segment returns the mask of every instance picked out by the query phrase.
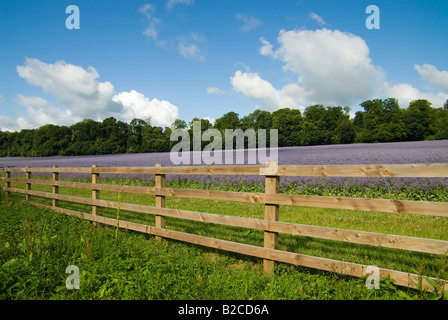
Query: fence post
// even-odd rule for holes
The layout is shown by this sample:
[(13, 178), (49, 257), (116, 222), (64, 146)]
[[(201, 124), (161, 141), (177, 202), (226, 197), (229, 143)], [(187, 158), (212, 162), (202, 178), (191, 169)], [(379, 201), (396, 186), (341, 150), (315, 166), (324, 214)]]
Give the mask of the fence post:
[[(277, 194), (279, 191), (279, 176), (266, 175), (265, 180), (265, 194)], [(265, 203), (265, 215), (264, 219), (268, 221), (279, 221), (279, 204), (271, 204)], [(271, 249), (278, 249), (278, 233), (274, 232), (264, 231), (264, 247)], [(272, 260), (264, 259), (263, 264), (263, 270), (265, 274), (272, 274), (274, 270), (275, 262)], [(276, 163), (270, 163), (271, 166), (276, 166)]]
[[(155, 177), (155, 187), (158, 188), (164, 188), (165, 186), (165, 174), (156, 174)], [(155, 227), (158, 228), (165, 228), (165, 216), (155, 215)], [(164, 208), (165, 206), (165, 196), (159, 195), (156, 194), (155, 199), (155, 206), (159, 208)], [(156, 241), (160, 242), (162, 241), (162, 237), (156, 236)], [(156, 164), (154, 167), (159, 168), (163, 166), (160, 164)]]
[[(9, 171), (9, 167), (6, 167), (5, 170), (5, 178), (6, 186), (7, 190), (11, 187), (11, 182), (9, 180), (11, 177), (11, 172)], [(10, 197), (10, 193), (9, 191), (6, 191), (5, 198), (6, 201), (8, 201)]]
[[(53, 170), (52, 177), (53, 184), (52, 189), (52, 193), (54, 194), (58, 194), (59, 190), (59, 188), (56, 184), (55, 186), (55, 182), (59, 180), (59, 173), (54, 171)], [(53, 208), (58, 207), (58, 199), (53, 198), (52, 200), (52, 204)], [(56, 169), (57, 167), (58, 166), (53, 166), (53, 169)]]
[[(26, 168), (26, 177), (24, 178), (29, 179), (31, 179), (31, 171), (29, 170), (30, 168), (28, 165)], [(27, 192), (31, 190), (31, 183), (27, 182), (26, 183), (26, 190)], [(25, 197), (26, 201), (29, 201), (31, 198), (32, 197), (28, 194), (26, 194)]]
[[(95, 200), (99, 200), (100, 198), (100, 191), (94, 188), (97, 183), (99, 183), (99, 173), (94, 173), (93, 170), (98, 166), (94, 165), (92, 167), (92, 199)], [(95, 205), (92, 205), (92, 215), (95, 216), (98, 214), (99, 214), (99, 207)], [(93, 225), (97, 225), (97, 223), (93, 221)]]

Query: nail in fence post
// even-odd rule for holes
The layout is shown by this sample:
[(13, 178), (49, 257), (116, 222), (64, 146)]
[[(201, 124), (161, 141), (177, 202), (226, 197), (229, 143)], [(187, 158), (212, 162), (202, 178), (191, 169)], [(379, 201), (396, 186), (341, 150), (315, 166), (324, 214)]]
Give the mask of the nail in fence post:
[[(54, 171), (52, 174), (52, 182), (53, 180), (52, 193), (54, 194), (58, 194), (59, 190), (59, 188), (56, 184), (55, 186), (55, 182), (59, 180), (59, 173)], [(58, 200), (56, 199), (52, 199), (52, 204), (53, 208), (58, 207)], [(57, 167), (58, 166), (53, 166), (53, 169), (56, 169)]]
[[(155, 187), (158, 188), (164, 188), (165, 186), (165, 174), (156, 174), (155, 177)], [(155, 198), (155, 206), (159, 208), (164, 208), (165, 206), (165, 196), (160, 195), (156, 195)], [(155, 218), (155, 227), (158, 228), (165, 228), (165, 218), (164, 216), (156, 215)], [(156, 241), (161, 242), (162, 242), (162, 237), (156, 236)], [(160, 168), (163, 166), (160, 164), (156, 164), (155, 166), (156, 168)]]
[[(95, 189), (95, 186), (98, 182), (99, 184), (99, 173), (95, 173), (93, 172), (96, 167), (98, 166), (94, 165), (92, 167), (92, 199), (95, 200), (99, 200), (100, 198), (100, 191)], [(95, 205), (92, 205), (92, 215), (95, 216), (98, 214), (99, 214), (99, 207)], [(96, 222), (93, 222), (93, 225), (97, 225)]]
[[(26, 168), (26, 180), (31, 179), (31, 173), (30, 168), (28, 165)], [(26, 190), (27, 192), (31, 190), (31, 183), (27, 182), (26, 183)], [(26, 194), (25, 197), (26, 201), (29, 201), (31, 197), (29, 194)]]
[[(275, 194), (279, 193), (279, 176), (271, 176), (267, 175), (265, 178), (265, 194)], [(264, 219), (271, 221), (279, 221), (279, 204), (271, 204), (265, 203), (265, 215)], [(264, 247), (271, 249), (278, 249), (278, 233), (274, 232), (264, 231)], [(266, 259), (264, 259), (263, 264), (263, 269), (265, 274), (272, 274), (274, 270), (275, 261)], [(271, 163), (271, 165), (276, 165), (276, 163)]]

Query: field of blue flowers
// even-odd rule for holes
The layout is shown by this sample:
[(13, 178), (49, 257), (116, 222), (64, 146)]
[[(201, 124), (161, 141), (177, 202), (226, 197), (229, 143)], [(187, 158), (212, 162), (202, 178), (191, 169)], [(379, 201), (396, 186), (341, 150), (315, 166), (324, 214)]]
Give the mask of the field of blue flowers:
[[(396, 164), (419, 163), (448, 163), (448, 140), (430, 141), (365, 144), (335, 145), (279, 148), (278, 155), (278, 163), (282, 165), (318, 165), (341, 164)], [(378, 198), (389, 198), (407, 200), (448, 201), (448, 178), (368, 178), (334, 177), (319, 178), (315, 177), (282, 177), (280, 181), (280, 188), (282, 193), (335, 196), (344, 196)], [(167, 166), (172, 166), (169, 153), (141, 153), (133, 154), (35, 158), (0, 158), (0, 167), (49, 167), (56, 165), (61, 167), (118, 166), (134, 167), (153, 166), (158, 163)], [(197, 175), (193, 176), (181, 175), (167, 176), (167, 186), (173, 187), (256, 192), (264, 192), (264, 182), (262, 176), (211, 176)], [(154, 183), (153, 176), (133, 175), (126, 176), (120, 175), (102, 175), (102, 181), (106, 183), (109, 178), (115, 183), (141, 185), (150, 185)], [(88, 175), (72, 175), (66, 174), (60, 178), (73, 178), (83, 180), (90, 179)]]

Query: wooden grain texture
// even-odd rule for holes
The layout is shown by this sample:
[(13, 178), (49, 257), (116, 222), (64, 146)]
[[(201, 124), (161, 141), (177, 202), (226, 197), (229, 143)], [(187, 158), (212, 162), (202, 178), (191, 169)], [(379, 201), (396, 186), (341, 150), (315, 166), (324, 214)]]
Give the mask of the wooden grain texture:
[[(6, 189), (12, 188), (11, 187), (11, 180), (10, 182), (11, 176), (11, 171), (10, 173), (9, 168), (5, 168), (5, 181)], [(10, 197), (10, 192), (6, 190), (5, 197), (7, 203)]]
[[(52, 174), (52, 193), (54, 194), (58, 194), (59, 192), (59, 185), (58, 187), (57, 182), (59, 179), (59, 173), (55, 171)], [(57, 207), (59, 203), (58, 204), (58, 200), (53, 198), (52, 200), (52, 204), (53, 208)], [(53, 169), (57, 169), (57, 166), (53, 166)]]
[[(27, 180), (31, 179), (31, 175), (32, 175), (31, 171), (29, 171), (29, 167), (26, 167), (26, 176), (25, 176)], [(31, 190), (32, 186), (31, 188), (31, 183), (26, 183), (26, 187), (25, 187), (27, 191)], [(25, 197), (27, 198), (25, 198), (28, 202), (31, 198), (32, 197), (28, 194), (26, 194)]]
[[(93, 172), (96, 167), (96, 165), (93, 165), (92, 168), (92, 175), (91, 179), (92, 189), (92, 200), (99, 200), (100, 198), (100, 192), (97, 188), (96, 190), (96, 186), (99, 182), (99, 174), (97, 173), (93, 173)], [(97, 215), (99, 214), (99, 210), (98, 206), (94, 205), (92, 205), (92, 215), (96, 216)], [(95, 221), (94, 224), (95, 225), (96, 225)]]
[[(183, 219), (252, 229), (266, 231), (274, 233), (280, 233), (310, 237), (361, 244), (366, 245), (399, 249), (436, 254), (445, 254), (448, 250), (448, 241), (404, 236), (377, 233), (328, 227), (315, 226), (275, 221), (269, 221), (257, 219), (206, 213), (175, 209), (167, 208), (160, 208), (143, 205), (124, 203), (120, 203), (120, 209), (130, 211), (167, 217), (171, 217)], [(50, 198), (66, 201), (115, 209), (118, 207), (118, 202), (113, 201), (99, 200), (60, 194), (55, 194), (38, 191), (12, 188), (2, 188), (6, 191), (25, 194), (28, 193), (35, 196)]]
[[(163, 189), (165, 186), (166, 181), (165, 179), (165, 175), (163, 174), (156, 174), (155, 177), (155, 188), (159, 189)], [(155, 215), (155, 227), (158, 228), (165, 228), (166, 220), (165, 222), (165, 217), (161, 215)], [(164, 208), (165, 206), (165, 197), (166, 196), (157, 194), (155, 197), (155, 207), (160, 208)], [(156, 241), (161, 242), (162, 242), (162, 237), (158, 236), (156, 236)], [(155, 168), (160, 168), (163, 166), (160, 164), (156, 164)]]
[[(279, 205), (275, 204), (265, 203), (265, 209), (264, 220), (267, 222), (279, 220)], [(265, 194), (277, 194), (279, 191), (279, 177), (275, 176), (266, 176), (265, 181)], [(264, 248), (274, 249), (278, 249), (278, 233), (267, 230), (264, 233)], [(264, 265), (263, 270), (265, 274), (272, 274), (274, 271), (275, 264), (274, 260), (264, 259)]]
[(349, 165), (302, 165), (298, 166), (290, 165), (278, 165), (277, 175), (282, 176), (302, 176), (325, 177), (448, 177), (448, 163), (431, 163), (427, 164), (383, 164)]
[[(275, 173), (270, 173), (270, 175), (283, 176), (304, 176), (327, 177), (437, 177), (448, 177), (448, 163), (429, 163), (427, 164), (372, 164), (350, 165), (277, 165)], [(204, 175), (264, 175), (267, 171), (271, 172), (273, 167), (268, 165), (236, 165), (198, 166), (154, 167), (58, 167), (56, 172), (63, 173), (105, 173), (128, 174), (182, 174), (193, 175), (197, 174)], [(50, 173), (54, 172), (52, 167), (38, 167), (30, 168), (33, 172), (46, 172)], [(27, 168), (7, 168), (11, 172), (26, 172)]]
[[(91, 167), (58, 167), (55, 172), (62, 173), (91, 173), (92, 171)], [(9, 168), (10, 172), (25, 172), (30, 169), (31, 172), (48, 173), (52, 173), (56, 170), (52, 167), (29, 167), (29, 169), (25, 168)]]
[[(207, 190), (164, 188), (133, 186), (112, 185), (106, 184), (96, 184), (94, 189), (99, 190), (164, 196), (184, 198), (204, 199), (256, 203), (266, 203), (284, 205), (327, 208), (394, 213), (423, 215), (448, 217), (448, 203), (444, 202), (417, 201), (389, 199), (359, 198), (324, 196), (299, 195), (283, 194), (272, 194)], [(18, 183), (27, 183), (86, 189), (93, 189), (92, 183), (86, 183), (63, 181), (52, 182), (48, 180), (35, 179), (3, 178), (3, 181)]]

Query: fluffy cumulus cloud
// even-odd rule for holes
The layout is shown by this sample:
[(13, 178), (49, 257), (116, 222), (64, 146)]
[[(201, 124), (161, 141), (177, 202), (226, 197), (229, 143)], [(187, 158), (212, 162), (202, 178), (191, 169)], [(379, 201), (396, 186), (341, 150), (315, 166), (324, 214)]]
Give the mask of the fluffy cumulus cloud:
[[(267, 81), (253, 73), (237, 71), (231, 79), (232, 86), (234, 90), (260, 102), (266, 108), (275, 109), (294, 106), (306, 106), (314, 104), (356, 106), (365, 99), (396, 97), (404, 107), (411, 101), (418, 98), (429, 99), (436, 107), (441, 100), (448, 98), (445, 93), (423, 93), (408, 84), (390, 85), (386, 80), (386, 73), (379, 67), (372, 63), (369, 49), (365, 41), (360, 37), (347, 32), (342, 32), (338, 30), (329, 30), (324, 28), (317, 30), (304, 30), (280, 31), (278, 38), (278, 49), (274, 50), (274, 46), (264, 38), (260, 38), (261, 43), (260, 54), (281, 61), (283, 65), (283, 71), (293, 75), (297, 77), (297, 81), (288, 84), (280, 89), (276, 89)], [(415, 66), (422, 78), (432, 82), (439, 88), (446, 88), (447, 80), (445, 73), (425, 65), (421, 67)]]
[(231, 83), (234, 90), (254, 99), (260, 102), (262, 107), (268, 108), (285, 107), (300, 107), (289, 94), (287, 88), (280, 90), (275, 89), (268, 81), (262, 79), (258, 74), (254, 73), (237, 71), (231, 79)]
[(130, 122), (133, 118), (150, 119), (152, 125), (155, 124), (162, 127), (169, 126), (173, 123), (175, 119), (179, 118), (178, 108), (167, 101), (155, 99), (150, 100), (144, 95), (134, 90), (127, 92), (122, 92), (113, 97), (113, 102), (114, 101), (123, 105), (123, 111), (120, 116)]
[(68, 64), (64, 61), (58, 61), (53, 64), (48, 64), (35, 59), (27, 58), (24, 65), (16, 67), (19, 76), (31, 84), (42, 88), (44, 92), (57, 97), (59, 104), (74, 112), (78, 115), (84, 118), (98, 118), (106, 112), (119, 112), (122, 107), (111, 100), (115, 93), (113, 85), (109, 82), (98, 82), (99, 74), (92, 66), (86, 70), (79, 66)]
[(15, 130), (19, 130), (22, 128), (35, 128), (47, 124), (69, 125), (82, 120), (82, 118), (73, 114), (71, 110), (68, 109), (62, 110), (50, 105), (45, 99), (35, 96), (24, 96), (19, 94), (16, 99), (17, 103), (25, 107), (27, 111), (27, 116), (19, 116), (16, 120), (15, 126), (9, 129), (10, 131)]
[(23, 128), (34, 128), (49, 123), (61, 125), (68, 125), (87, 118), (99, 120), (112, 116), (123, 121), (130, 121), (134, 118), (146, 119), (150, 117), (153, 125), (158, 125), (162, 126), (169, 125), (179, 116), (177, 107), (166, 101), (160, 101), (156, 99), (150, 100), (142, 94), (135, 91), (116, 93), (113, 85), (109, 81), (102, 82), (98, 80), (99, 74), (92, 66), (86, 69), (59, 60), (53, 64), (44, 63), (37, 59), (31, 59), (27, 58), (24, 65), (17, 66), (18, 75), (31, 84), (42, 88), (45, 93), (56, 98), (58, 106), (52, 106), (48, 101), (41, 97), (18, 95), (15, 101), (26, 109), (26, 114), (18, 117), (14, 120), (4, 116), (0, 118), (0, 129), (5, 130), (19, 130)]
[(419, 73), (422, 79), (430, 83), (437, 89), (443, 91), (448, 91), (448, 71), (439, 71), (435, 66), (428, 64), (424, 64), (423, 66), (417, 65), (414, 66), (415, 70)]

